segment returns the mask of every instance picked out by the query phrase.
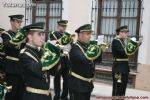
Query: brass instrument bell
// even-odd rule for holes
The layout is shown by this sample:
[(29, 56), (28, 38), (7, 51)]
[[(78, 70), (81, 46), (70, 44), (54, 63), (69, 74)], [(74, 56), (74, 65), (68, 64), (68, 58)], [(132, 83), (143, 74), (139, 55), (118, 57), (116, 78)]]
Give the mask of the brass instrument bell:
[(123, 82), (121, 80), (121, 74), (115, 73), (115, 78), (116, 78), (118, 83), (119, 83)]

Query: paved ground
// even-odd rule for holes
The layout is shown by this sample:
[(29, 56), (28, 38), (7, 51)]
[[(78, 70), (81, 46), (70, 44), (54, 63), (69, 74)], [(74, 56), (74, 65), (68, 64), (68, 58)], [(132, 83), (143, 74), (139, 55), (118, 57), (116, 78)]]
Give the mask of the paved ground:
[[(103, 100), (101, 97), (101, 99), (98, 97), (103, 96), (108, 96), (106, 97), (111, 96), (112, 90), (112, 86), (110, 85), (105, 84), (101, 83), (94, 83), (95, 88), (94, 89), (92, 95), (97, 97), (96, 98), (91, 100)], [(132, 100), (150, 100), (150, 91), (136, 90), (138, 89), (127, 88), (126, 95), (126, 96), (133, 97), (138, 97), (141, 99), (129, 99)], [(146, 99), (143, 99), (144, 98)]]
[[(92, 93), (91, 100), (110, 100), (112, 99), (108, 99), (109, 96), (111, 96), (112, 90), (112, 86), (110, 85), (105, 84), (101, 83), (99, 83), (95, 82), (94, 85), (94, 89)], [(141, 99), (132, 99), (134, 98), (130, 99), (124, 99), (127, 100), (150, 100), (150, 91), (136, 90), (138, 89), (127, 88), (126, 95), (126, 96), (135, 97), (133, 98), (137, 97), (135, 98), (139, 97)], [(53, 80), (52, 78), (51, 81), (52, 85), (51, 83), (52, 94), (53, 96)], [(102, 96), (106, 96), (107, 98), (107, 99), (102, 98)]]

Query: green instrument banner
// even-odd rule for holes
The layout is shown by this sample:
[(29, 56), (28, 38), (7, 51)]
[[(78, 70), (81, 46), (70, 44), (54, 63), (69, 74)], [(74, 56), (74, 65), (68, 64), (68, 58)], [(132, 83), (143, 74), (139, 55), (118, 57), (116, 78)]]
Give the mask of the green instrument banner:
[(43, 71), (52, 69), (59, 61), (60, 60), (60, 56), (61, 52), (60, 54), (61, 49), (59, 49), (59, 48), (55, 46), (50, 43), (45, 43), (44, 48), (44, 53), (41, 60), (42, 62), (42, 69)]

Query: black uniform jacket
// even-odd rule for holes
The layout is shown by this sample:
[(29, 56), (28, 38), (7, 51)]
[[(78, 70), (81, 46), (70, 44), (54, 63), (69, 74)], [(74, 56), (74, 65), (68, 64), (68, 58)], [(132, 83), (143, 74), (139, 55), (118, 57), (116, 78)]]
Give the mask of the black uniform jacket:
[(116, 59), (128, 59), (128, 56), (125, 52), (124, 46), (125, 48), (124, 41), (123, 40), (119, 38), (115, 38), (114, 40), (113, 38), (112, 45), (111, 49), (112, 47), (112, 52), (114, 61), (113, 62), (112, 73), (119, 73), (128, 74), (129, 72), (129, 68), (128, 61), (116, 61)]
[(50, 34), (50, 40), (54, 40), (59, 39), (61, 38), (63, 34), (57, 31), (53, 32)]
[(42, 71), (42, 64), (40, 60), (43, 53), (43, 51), (41, 48), (40, 50), (36, 48), (34, 48), (30, 46), (27, 44), (23, 50), (22, 48), (20, 55), (19, 54), (20, 63), (22, 66), (21, 65), (22, 69), (22, 75), (26, 86), (27, 86), (38, 89), (48, 90), (49, 88), (49, 79), (47, 73)]
[(5, 55), (3, 48), (3, 43), (1, 35), (0, 36), (0, 72), (3, 72), (4, 70), (3, 66), (3, 62)]
[[(72, 48), (69, 55), (70, 63), (69, 65), (71, 69), (71, 72), (73, 72), (83, 77), (88, 78), (93, 78), (94, 76), (95, 67), (94, 64), (92, 60), (88, 60), (85, 56), (81, 50), (76, 44), (72, 44)], [(82, 79), (75, 78), (75, 77), (70, 75), (69, 82), (69, 88), (74, 91), (79, 92), (92, 92), (93, 88), (94, 88), (93, 83), (94, 82), (89, 82), (81, 80)], [(85, 51), (87, 48), (89, 46), (82, 43), (80, 41), (77, 42)]]
[[(16, 34), (12, 31), (10, 29), (7, 33), (9, 34), (4, 33), (3, 35), (2, 33), (3, 45), (4, 45), (3, 49), (5, 52), (6, 59), (5, 57), (4, 62), (5, 72), (11, 74), (20, 74), (20, 69), (18, 57), (20, 52), (21, 48), (23, 48), (24, 45), (18, 45), (20, 46), (12, 44), (10, 41), (15, 35)], [(7, 56), (12, 57), (12, 59), (7, 59)], [(15, 58), (17, 60), (12, 60)]]
[[(53, 32), (50, 34), (50, 39), (51, 41), (60, 39), (63, 35), (64, 34), (57, 31)], [(60, 60), (61, 65), (67, 65), (65, 66), (61, 66), (61, 68), (63, 68), (67, 66), (68, 68), (67, 63), (68, 65), (68, 57), (66, 56), (61, 56), (61, 60), (60, 58), (61, 62)], [(57, 68), (56, 66), (55, 69), (54, 67), (52, 71), (58, 69)], [(63, 53), (63, 50), (61, 50), (61, 53)], [(59, 43), (58, 42), (58, 44), (59, 44)], [(56, 71), (54, 71), (54, 72), (55, 72)]]

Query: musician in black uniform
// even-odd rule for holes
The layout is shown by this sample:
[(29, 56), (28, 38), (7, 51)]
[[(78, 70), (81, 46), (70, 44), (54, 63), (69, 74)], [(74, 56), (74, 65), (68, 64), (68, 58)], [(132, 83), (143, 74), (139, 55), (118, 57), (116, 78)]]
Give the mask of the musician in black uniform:
[(3, 48), (3, 41), (1, 35), (3, 31), (6, 31), (4, 29), (0, 28), (0, 73), (3, 73), (4, 71), (3, 65), (3, 61), (5, 54)]
[[(68, 87), (67, 82), (69, 69), (68, 62), (68, 56), (66, 55), (62, 55), (61, 58), (61, 63), (60, 61), (61, 65), (61, 68), (58, 73), (57, 72), (54, 78), (54, 91), (55, 93), (54, 100), (59, 100), (61, 97), (61, 100), (68, 100)], [(54, 41), (54, 44), (58, 43), (59, 45), (58, 39), (60, 39), (63, 35), (63, 34), (66, 30), (68, 21), (66, 20), (61, 20), (57, 22), (58, 24), (58, 30), (54, 32), (53, 31), (50, 35), (50, 39), (53, 43)], [(60, 96), (61, 88), (61, 75), (63, 79), (63, 88), (62, 93)], [(63, 54), (63, 49), (62, 52)]]
[(92, 59), (88, 59), (84, 51), (86, 51), (88, 49), (91, 36), (92, 30), (91, 31), (91, 26), (90, 24), (86, 24), (78, 28), (75, 32), (78, 33), (78, 39), (77, 43), (73, 44), (71, 50), (69, 54), (70, 62), (69, 60), (70, 64), (69, 65), (71, 69), (70, 70), (70, 75), (68, 80), (68, 84), (70, 93), (70, 99), (73, 100), (90, 100), (91, 93), (94, 87), (92, 79), (93, 79), (94, 75), (95, 68), (94, 63)]
[(21, 48), (21, 44), (14, 44), (11, 42), (10, 42), (15, 36), (18, 30), (21, 26), (22, 20), (24, 16), (22, 15), (10, 15), (9, 18), (10, 16), (10, 21), (11, 27), (12, 29), (7, 31), (2, 34), (3, 43), (4, 47), (3, 48), (5, 52), (5, 56), (6, 56), (4, 60), (4, 66), (6, 77), (6, 81), (9, 86), (12, 86), (12, 91), (8, 93), (6, 93), (6, 95), (5, 100), (22, 100), (22, 96), (23, 86), (22, 80), (20, 76), (20, 71), (19, 60), (18, 56)]
[(50, 79), (47, 71), (42, 71), (42, 65), (41, 58), (43, 54), (43, 49), (41, 47), (44, 45), (45, 41), (45, 37), (44, 28), (45, 24), (43, 22), (40, 22), (36, 23), (26, 26), (25, 29), (27, 33), (27, 42), (25, 48), (21, 50), (19, 58), (20, 58), (20, 62), (22, 69), (22, 73), (23, 79), (25, 83), (25, 91), (23, 96), (23, 100), (51, 100), (50, 87)]
[[(128, 34), (129, 31), (127, 26), (122, 26), (116, 29), (117, 36), (113, 39), (111, 49), (112, 47), (113, 60), (114, 58), (112, 70), (113, 83), (113, 87), (112, 96), (125, 96), (126, 89), (128, 80), (128, 77), (130, 70), (128, 62), (129, 58), (128, 59), (129, 55), (130, 55), (134, 54), (136, 50), (136, 49), (139, 45), (140, 43), (137, 44), (135, 41), (134, 45), (130, 44), (133, 43), (130, 41), (131, 43), (127, 42), (129, 43), (125, 44), (125, 39), (127, 38)], [(137, 46), (137, 47), (135, 46), (136, 44)], [(134, 47), (133, 49), (131, 48)]]

